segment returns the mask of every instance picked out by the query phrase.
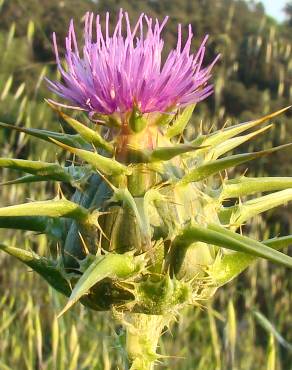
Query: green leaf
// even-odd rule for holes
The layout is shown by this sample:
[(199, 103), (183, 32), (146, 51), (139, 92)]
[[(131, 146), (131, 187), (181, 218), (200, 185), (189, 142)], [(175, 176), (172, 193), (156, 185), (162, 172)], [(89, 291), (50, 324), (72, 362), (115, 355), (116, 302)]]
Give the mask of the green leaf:
[(74, 288), (71, 294), (68, 302), (64, 308), (58, 316), (59, 317), (63, 314), (97, 283), (105, 278), (118, 279), (124, 280), (138, 273), (143, 265), (143, 258), (140, 256), (135, 258), (131, 252), (126, 254), (109, 254), (102, 256), (97, 256), (95, 260), (93, 261), (80, 278)]
[(64, 113), (55, 105), (52, 102), (48, 101), (47, 102), (61, 117), (63, 119), (88, 143), (100, 148), (104, 149), (111, 153), (113, 153), (113, 149), (112, 145), (105, 140), (101, 136), (98, 132), (91, 129), (75, 119), (72, 118)]
[[(223, 129), (216, 132), (206, 137), (204, 141), (204, 145), (212, 146), (212, 147), (225, 142), (229, 139), (239, 134), (265, 122), (270, 119), (275, 117), (283, 113), (292, 107), (290, 106), (285, 108), (284, 108), (273, 113), (267, 115), (261, 118), (255, 120), (242, 123)], [(192, 143), (196, 146), (196, 139)]]
[(254, 199), (248, 201), (231, 207), (223, 208), (219, 213), (219, 218), (222, 223), (226, 224), (230, 224), (234, 226), (239, 226), (249, 219), (259, 214), (284, 204), (292, 200), (292, 187), (291, 189), (287, 189), (267, 195)]
[(158, 126), (166, 126), (170, 124), (176, 117), (175, 112), (175, 107), (172, 107), (161, 113), (156, 113), (153, 120), (154, 124)]
[(227, 283), (232, 280), (242, 272), (255, 261), (258, 257), (252, 255), (240, 252), (233, 252), (235, 253), (226, 254), (222, 257), (215, 260), (214, 264), (208, 268), (208, 275), (212, 278), (213, 284), (217, 287), (223, 286)]
[(76, 155), (91, 165), (92, 167), (106, 175), (111, 176), (125, 174), (130, 174), (130, 169), (126, 166), (111, 158), (108, 158), (93, 152), (68, 146), (56, 140), (50, 139), (55, 143), (64, 149)]
[(173, 158), (179, 155), (193, 151), (203, 148), (199, 146), (198, 147), (188, 144), (178, 144), (171, 146), (163, 147), (159, 147), (152, 150), (144, 149), (136, 149), (129, 145), (127, 151), (129, 159), (131, 163), (145, 163), (154, 164), (158, 162), (171, 160)]
[(282, 190), (292, 188), (292, 177), (258, 177), (254, 178), (242, 176), (242, 177), (224, 182), (220, 191), (220, 200), (222, 201), (227, 198), (235, 198), (253, 194), (257, 192), (266, 192), (271, 191)]
[(286, 236), (269, 239), (262, 242), (269, 247), (277, 250), (280, 249), (287, 247), (290, 245), (292, 245), (292, 235), (290, 235)]
[(214, 160), (244, 143), (254, 138), (258, 135), (270, 129), (274, 125), (269, 125), (249, 134), (229, 139), (220, 144), (216, 146), (209, 152), (208, 152), (204, 161), (205, 162), (212, 160)]
[(28, 230), (43, 233), (45, 232), (49, 219), (45, 217), (31, 216), (33, 217), (17, 216), (9, 217), (3, 216), (5, 217), (0, 217), (0, 228), (9, 228), (23, 230)]
[(73, 180), (70, 174), (59, 165), (46, 162), (39, 161), (35, 161), (20, 159), (4, 158), (0, 158), (0, 168), (10, 168), (16, 170), (23, 171), (35, 175), (39, 177), (44, 177), (47, 179), (66, 182), (72, 182)]
[(70, 286), (68, 282), (60, 270), (55, 263), (51, 261), (46, 258), (38, 256), (37, 254), (31, 251), (27, 251), (19, 248), (10, 247), (0, 244), (0, 249), (13, 256), (20, 260), (39, 274), (55, 289), (66, 296), (70, 296), (71, 290)]
[(14, 130), (25, 133), (34, 137), (44, 140), (48, 142), (52, 142), (51, 138), (55, 139), (62, 143), (70, 146), (83, 148), (84, 147), (88, 147), (88, 146), (87, 142), (82, 139), (80, 135), (71, 135), (62, 133), (58, 133), (53, 131), (34, 129), (36, 128), (28, 128), (11, 125), (6, 123), (0, 122), (0, 127), (8, 129)]
[[(233, 279), (243, 271), (255, 261), (258, 260), (256, 256), (240, 252), (231, 253), (225, 254), (221, 257), (216, 259), (213, 265), (209, 266), (208, 273), (212, 278), (216, 286), (221, 286), (225, 284)], [(262, 243), (270, 248), (277, 250), (284, 248), (292, 244), (292, 235), (276, 238), (263, 241)]]
[(0, 182), (0, 186), (3, 186), (17, 184), (30, 183), (44, 181), (51, 180), (45, 176), (26, 175), (19, 178), (1, 183)]
[[(221, 226), (213, 224), (209, 224), (208, 228), (210, 232), (214, 232), (224, 236), (224, 238), (229, 238), (239, 243), (237, 251), (253, 254), (259, 257), (265, 258), (272, 261), (283, 265), (287, 267), (292, 267), (292, 258), (270, 247), (278, 245), (274, 242), (270, 241), (268, 242), (269, 246), (263, 243), (229, 230)], [(282, 240), (281, 241), (283, 247), (283, 243), (287, 243), (289, 239)], [(235, 248), (232, 250), (236, 250)]]
[(177, 117), (174, 121), (173, 125), (169, 127), (165, 135), (169, 139), (175, 136), (182, 134), (192, 115), (195, 107), (195, 104), (186, 107)]
[(61, 200), (38, 201), (0, 208), (0, 217), (16, 217), (22, 216), (26, 217), (31, 216), (41, 216), (54, 217), (58, 218), (60, 217), (71, 218), (81, 222), (85, 222), (88, 218), (88, 211), (84, 208), (73, 202), (63, 199)]
[(150, 224), (151, 204), (155, 201), (165, 201), (165, 197), (156, 189), (152, 189), (147, 190), (144, 196), (139, 198), (140, 197), (135, 198), (135, 204), (136, 212), (135, 210), (133, 211), (137, 213), (136, 217), (138, 218), (138, 222), (143, 235), (145, 236), (146, 242), (150, 244), (151, 242), (151, 228)]
[(160, 147), (155, 149), (150, 153), (149, 158), (151, 162), (160, 161), (167, 161), (173, 158), (178, 155), (192, 151), (194, 151), (203, 148), (199, 146), (196, 146), (198, 147), (188, 144), (178, 144), (173, 146), (167, 147)]
[(206, 178), (219, 172), (227, 169), (247, 162), (255, 159), (261, 157), (271, 154), (279, 150), (289, 147), (292, 144), (286, 144), (273, 148), (257, 152), (240, 154), (234, 155), (213, 161), (202, 165), (192, 170), (181, 179), (180, 184), (183, 185), (193, 182), (200, 181)]
[[(145, 201), (144, 203), (145, 198), (134, 198), (127, 188), (120, 188), (120, 189), (113, 187), (114, 192), (112, 197), (109, 201), (119, 202), (119, 201), (123, 202), (123, 205), (129, 207), (133, 212), (135, 216), (136, 221), (140, 229), (142, 235), (144, 239), (143, 242), (144, 244), (149, 245), (151, 240), (151, 235), (149, 221), (147, 216), (145, 213)], [(145, 195), (147, 200), (149, 197)]]
[(47, 176), (26, 175), (22, 177), (12, 180), (1, 183), (0, 182), (0, 186), (10, 185), (15, 184), (29, 183), (45, 181), (55, 181), (70, 182), (71, 186), (79, 188), (83, 181), (85, 183), (88, 177), (91, 173), (91, 168), (84, 166), (79, 166), (71, 165), (63, 168), (64, 172), (68, 174), (68, 179), (63, 178), (63, 180), (60, 180), (56, 177), (54, 178), (49, 175)]
[(7, 217), (3, 215), (0, 219), (0, 228), (6, 228), (22, 230), (33, 231), (46, 234), (53, 238), (61, 240), (64, 233), (64, 227), (63, 220), (59, 219), (55, 219), (50, 217), (38, 216), (11, 216)]
[(211, 224), (206, 227), (196, 226), (193, 225), (185, 228), (181, 234), (174, 240), (174, 246), (184, 244), (190, 244), (194, 242), (199, 241), (209, 244), (232, 250), (239, 252), (243, 252), (252, 255), (264, 258), (291, 268), (292, 266), (292, 258), (269, 247), (262, 243), (255, 240), (228, 230), (223, 227), (218, 225)]

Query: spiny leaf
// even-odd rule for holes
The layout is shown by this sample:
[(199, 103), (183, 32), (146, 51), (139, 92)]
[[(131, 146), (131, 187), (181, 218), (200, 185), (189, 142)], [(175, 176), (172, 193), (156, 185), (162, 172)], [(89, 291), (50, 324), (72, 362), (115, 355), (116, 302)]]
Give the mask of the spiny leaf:
[(143, 265), (143, 261), (142, 257), (134, 257), (132, 253), (125, 254), (109, 254), (102, 256), (97, 256), (95, 260), (90, 265), (83, 274), (75, 286), (71, 294), (68, 302), (64, 308), (58, 316), (59, 318), (64, 313), (97, 283), (105, 278), (118, 279), (126, 279), (138, 273)]
[(214, 284), (218, 287), (222, 286), (232, 280), (242, 272), (255, 261), (257, 257), (246, 253), (240, 252), (233, 252), (235, 253), (225, 254), (221, 259), (217, 258), (214, 263), (214, 264), (209, 267), (207, 271), (209, 276), (211, 277)]
[(7, 217), (3, 215), (0, 219), (0, 228), (8, 228), (13, 229), (33, 231), (46, 234), (56, 239), (61, 239), (64, 233), (64, 227), (63, 220), (49, 217), (39, 216), (11, 216)]
[(6, 123), (0, 122), (0, 127), (17, 131), (22, 132), (40, 139), (44, 140), (48, 142), (52, 142), (51, 138), (55, 139), (62, 143), (75, 147), (88, 147), (88, 146), (87, 142), (82, 139), (80, 135), (71, 135), (62, 133), (58, 133), (53, 131), (34, 129), (36, 128), (28, 128), (11, 125)]
[(219, 213), (219, 217), (222, 223), (229, 224), (236, 226), (243, 224), (246, 220), (271, 209), (284, 204), (292, 200), (292, 188), (270, 194), (254, 199), (248, 201), (234, 206), (222, 209)]
[(58, 145), (64, 149), (76, 155), (88, 163), (93, 167), (106, 175), (110, 176), (115, 175), (128, 174), (130, 173), (130, 169), (112, 158), (108, 158), (93, 152), (81, 149), (71, 147), (51, 138), (54, 143)]
[(9, 168), (26, 172), (35, 175), (39, 177), (45, 177), (46, 179), (50, 179), (60, 181), (69, 182), (74, 181), (70, 174), (59, 165), (46, 162), (38, 161), (34, 161), (21, 159), (5, 158), (0, 158), (0, 168)]
[(113, 149), (112, 145), (105, 140), (101, 136), (98, 132), (91, 129), (75, 119), (67, 115), (63, 112), (55, 105), (51, 102), (47, 100), (47, 102), (61, 117), (63, 119), (86, 141), (90, 144), (92, 144), (97, 147), (104, 149), (111, 153), (113, 153)]
[(175, 118), (175, 107), (172, 107), (161, 113), (156, 113), (155, 117), (153, 121), (157, 126), (166, 126), (170, 124)]
[(266, 192), (271, 191), (282, 190), (292, 188), (292, 177), (262, 177), (252, 178), (243, 176), (237, 179), (228, 180), (222, 185), (222, 189), (220, 191), (220, 199), (221, 201), (227, 198), (233, 198), (240, 197), (253, 194), (257, 192)]
[(269, 239), (262, 242), (270, 248), (277, 249), (281, 249), (290, 246), (288, 245), (292, 245), (292, 235), (288, 235), (286, 236)]
[(177, 135), (182, 134), (191, 117), (195, 107), (195, 104), (187, 107), (180, 113), (174, 121), (173, 126), (169, 127), (165, 135), (167, 138), (171, 138)]
[[(112, 197), (109, 201), (120, 201), (132, 210), (135, 216), (136, 221), (139, 227), (144, 238), (143, 242), (146, 244), (149, 244), (151, 239), (150, 226), (148, 222), (147, 216), (145, 217), (144, 203), (142, 198), (138, 198), (134, 199), (134, 198), (127, 188), (120, 188), (120, 189), (113, 187), (114, 192)], [(141, 200), (141, 202), (138, 201)]]
[[(207, 226), (210, 232), (211, 231), (222, 235), (228, 239), (229, 238), (235, 240), (239, 242), (238, 247), (238, 251), (253, 254), (259, 257), (265, 258), (274, 262), (282, 264), (287, 267), (292, 267), (292, 257), (291, 257), (279, 252), (275, 249), (271, 248), (271, 246), (278, 247), (283, 246), (283, 244), (288, 242), (289, 238), (282, 239), (278, 244), (274, 241), (268, 241), (268, 246), (264, 244), (246, 236), (243, 236), (235, 232), (229, 230), (219, 225), (211, 224)], [(242, 243), (242, 247), (239, 245)]]
[[(241, 252), (235, 252), (233, 253), (224, 254), (221, 258), (217, 258), (214, 263), (214, 264), (209, 267), (208, 273), (212, 278), (215, 283), (218, 287), (225, 284), (233, 279), (243, 271), (250, 265), (257, 260), (257, 257), (252, 255)], [(292, 235), (266, 240), (261, 242), (270, 248), (277, 250), (284, 248), (292, 244)]]
[(144, 149), (143, 150), (134, 148), (129, 145), (127, 150), (130, 156), (132, 163), (147, 163), (154, 164), (161, 161), (167, 161), (179, 155), (197, 150), (203, 148), (199, 146), (198, 147), (188, 144), (178, 144), (173, 146), (163, 147), (159, 147), (152, 150)]
[[(283, 113), (292, 107), (290, 106), (282, 109), (255, 120), (242, 123), (217, 131), (211, 135), (207, 136), (203, 142), (203, 145), (214, 146), (224, 142), (229, 139), (239, 134), (252, 128), (265, 122), (270, 119), (275, 117)], [(197, 146), (196, 140), (191, 143)]]
[(146, 237), (147, 238), (151, 239), (151, 238), (150, 215), (149, 214), (150, 204), (155, 201), (160, 200), (164, 200), (164, 196), (156, 189), (153, 188), (148, 190), (145, 194), (143, 198), (138, 198), (138, 196), (135, 200), (135, 203), (137, 211), (137, 214), (139, 218), (139, 221), (142, 232)]
[[(68, 179), (60, 180), (63, 182), (70, 182), (71, 186), (79, 188), (83, 181), (86, 182), (87, 178), (91, 174), (91, 170), (90, 166), (80, 166), (70, 165), (72, 166), (63, 167), (63, 171), (68, 174)], [(30, 175), (25, 175), (25, 176), (12, 180), (1, 183), (0, 182), (0, 186), (10, 185), (15, 184), (30, 183), (44, 181), (61, 181), (57, 178), (54, 178), (49, 175), (42, 176)]]
[(62, 112), (60, 113), (63, 119), (80, 134), (80, 136), (90, 144), (92, 144), (96, 147), (102, 148), (111, 153), (113, 153), (113, 147), (110, 143), (103, 139), (101, 135), (96, 131), (93, 130), (88, 127), (87, 127), (78, 121), (66, 115)]
[(269, 125), (249, 134), (229, 139), (222, 143), (217, 146), (214, 147), (214, 149), (207, 153), (206, 157), (204, 161), (205, 162), (212, 160), (214, 160), (226, 153), (236, 148), (247, 141), (252, 139), (258, 135), (266, 131), (272, 127), (273, 127), (273, 125)]
[(218, 225), (209, 224), (208, 227), (202, 227), (197, 225), (193, 225), (185, 228), (181, 234), (174, 240), (174, 246), (182, 244), (192, 243), (198, 241), (228, 249), (253, 255), (264, 258), (291, 268), (292, 266), (292, 258), (268, 247), (262, 243), (247, 237), (228, 230)]
[(0, 182), (0, 186), (4, 186), (16, 184), (30, 183), (44, 181), (50, 180), (51, 179), (45, 176), (26, 175), (19, 178), (1, 183)]
[(39, 201), (0, 208), (0, 217), (31, 216), (40, 216), (55, 217), (57, 218), (62, 217), (71, 218), (81, 222), (86, 221), (88, 217), (88, 211), (84, 208), (73, 202), (64, 199), (60, 200)]
[(37, 254), (31, 251), (27, 251), (19, 248), (14, 247), (10, 247), (0, 244), (0, 249), (13, 256), (20, 260), (39, 274), (55, 289), (64, 295), (69, 296), (71, 292), (70, 286), (68, 282), (58, 267), (51, 261), (46, 258), (38, 256)]
[(166, 161), (171, 159), (181, 154), (197, 150), (203, 148), (199, 146), (196, 146), (198, 147), (188, 144), (178, 144), (173, 146), (167, 147), (160, 147), (155, 149), (150, 153), (149, 158), (151, 162), (160, 161)]
[(208, 177), (226, 169), (231, 168), (255, 159), (261, 157), (268, 155), (282, 149), (286, 148), (292, 144), (286, 144), (273, 148), (257, 152), (240, 154), (234, 155), (213, 161), (202, 165), (192, 170), (181, 179), (180, 184), (184, 185), (193, 182), (200, 181)]
[(32, 217), (18, 216), (9, 217), (3, 216), (5, 217), (0, 217), (0, 228), (8, 228), (24, 230), (36, 231), (42, 233), (44, 233), (46, 229), (49, 219), (45, 217), (31, 216)]

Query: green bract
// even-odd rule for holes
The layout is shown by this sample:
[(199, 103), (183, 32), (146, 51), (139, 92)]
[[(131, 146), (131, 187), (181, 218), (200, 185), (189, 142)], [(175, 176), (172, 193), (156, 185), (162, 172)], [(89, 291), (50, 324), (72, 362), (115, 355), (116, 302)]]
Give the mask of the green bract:
[[(264, 258), (292, 268), (292, 258), (278, 251), (291, 243), (291, 235), (260, 242), (241, 234), (240, 227), (254, 216), (292, 200), (292, 178), (254, 178), (242, 176), (233, 180), (224, 178), (224, 171), (288, 147), (284, 145), (268, 150), (232, 155), (226, 153), (267, 129), (256, 127), (286, 110), (282, 110), (257, 120), (241, 124), (199, 137), (191, 143), (184, 139), (183, 133), (194, 107), (187, 108), (171, 119), (157, 114), (142, 115), (135, 112), (127, 117), (121, 126), (108, 126), (100, 131), (94, 125), (91, 129), (52, 106), (77, 133), (71, 135), (33, 129), (26, 129), (4, 124), (0, 126), (22, 131), (60, 147), (78, 158), (78, 163), (65, 167), (55, 163), (4, 158), (0, 158), (0, 166), (22, 171), (27, 175), (8, 183), (51, 181), (68, 182), (75, 190), (70, 200), (63, 197), (0, 208), (0, 227), (37, 231), (49, 235), (54, 245), (61, 244), (61, 252), (56, 259), (44, 258), (21, 248), (0, 245), (0, 249), (19, 259), (37, 272), (55, 289), (69, 298), (63, 313), (78, 301), (94, 310), (111, 310), (116, 318), (122, 322), (126, 330), (126, 338), (120, 339), (127, 352), (131, 369), (151, 369), (155, 360), (160, 359), (155, 349), (162, 330), (184, 307), (211, 298), (219, 287), (233, 279), (259, 257)], [(227, 206), (225, 200), (239, 198), (232, 206)], [(245, 200), (245, 195), (253, 198)], [(263, 192), (263, 196), (255, 196)]]

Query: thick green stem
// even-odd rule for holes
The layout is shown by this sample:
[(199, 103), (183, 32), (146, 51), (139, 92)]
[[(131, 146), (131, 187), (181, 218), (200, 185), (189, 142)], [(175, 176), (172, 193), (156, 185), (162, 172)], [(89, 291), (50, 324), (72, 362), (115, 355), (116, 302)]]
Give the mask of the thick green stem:
[(131, 314), (126, 317), (127, 323), (125, 324), (126, 330), (126, 337), (125, 348), (128, 356), (129, 366), (129, 370), (154, 370), (154, 362), (160, 357), (156, 352), (157, 344), (163, 328), (166, 325), (167, 321), (165, 317), (158, 315), (135, 314)]

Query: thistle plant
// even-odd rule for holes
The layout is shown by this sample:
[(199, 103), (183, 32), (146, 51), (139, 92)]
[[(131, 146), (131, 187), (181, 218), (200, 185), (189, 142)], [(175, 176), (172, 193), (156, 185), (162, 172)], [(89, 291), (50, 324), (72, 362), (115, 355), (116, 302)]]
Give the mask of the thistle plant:
[[(124, 329), (119, 336), (120, 346), (124, 349), (126, 367), (138, 370), (153, 369), (155, 362), (161, 359), (157, 346), (162, 330), (181, 314), (183, 308), (190, 305), (204, 305), (215, 293), (217, 289), (232, 280), (257, 259), (264, 258), (287, 267), (292, 267), (292, 258), (278, 251), (291, 243), (292, 236), (284, 236), (262, 241), (258, 241), (245, 235), (243, 226), (254, 216), (292, 200), (292, 177), (248, 177), (244, 175), (229, 180), (226, 170), (288, 148), (288, 144), (261, 151), (231, 155), (232, 150), (270, 129), (271, 125), (263, 125), (270, 119), (285, 111), (284, 109), (258, 119), (229, 127), (207, 134), (201, 133), (193, 140), (188, 140), (184, 134), (196, 104), (213, 93), (213, 87), (209, 83), (212, 69), (219, 57), (207, 66), (203, 66), (207, 36), (195, 54), (191, 54), (192, 30), (190, 26), (187, 41), (182, 46), (182, 30), (179, 24), (177, 45), (162, 64), (163, 41), (161, 37), (167, 18), (161, 23), (142, 14), (135, 25), (131, 26), (127, 13), (121, 11), (113, 34), (109, 30), (109, 14), (106, 15), (105, 32), (101, 28), (100, 17), (86, 14), (83, 50), (79, 51), (72, 21), (66, 41), (65, 64), (60, 59), (55, 34), (53, 40), (61, 81), (48, 81), (50, 89), (67, 101), (69, 105), (52, 101), (47, 101), (54, 110), (76, 133), (71, 134), (15, 126), (1, 123), (1, 127), (23, 132), (56, 145), (73, 157), (65, 164), (0, 157), (0, 166), (22, 171), (27, 174), (6, 184), (32, 183), (40, 181), (53, 181), (61, 183), (59, 189), (69, 189), (67, 195), (60, 191), (55, 199), (31, 202), (0, 208), (0, 227), (33, 231), (47, 234), (52, 244), (52, 256), (45, 258), (22, 248), (0, 245), (2, 250), (19, 259), (39, 274), (57, 291), (68, 297), (68, 301), (60, 315), (78, 302), (96, 311), (111, 311), (114, 318), (122, 324)], [(83, 111), (90, 118), (83, 123), (64, 113), (61, 108)]]

